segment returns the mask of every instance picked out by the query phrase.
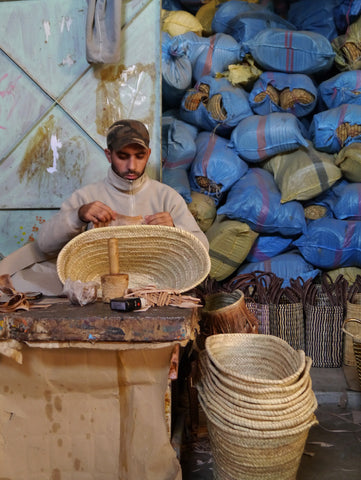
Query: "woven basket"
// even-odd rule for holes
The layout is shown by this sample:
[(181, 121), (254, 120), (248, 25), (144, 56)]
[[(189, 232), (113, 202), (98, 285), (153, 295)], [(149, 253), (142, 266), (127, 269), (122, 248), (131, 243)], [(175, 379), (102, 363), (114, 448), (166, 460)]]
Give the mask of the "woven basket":
[[(342, 330), (344, 333), (352, 338), (354, 353), (360, 386), (361, 386), (361, 320), (357, 319), (353, 319), (349, 318), (351, 319), (346, 319), (343, 325)], [(358, 330), (356, 334), (353, 329), (351, 333), (351, 327), (352, 325), (357, 327)]]
[(270, 304), (269, 316), (270, 328), (270, 333), (284, 340), (296, 350), (300, 349), (305, 350), (305, 341), (304, 318), (303, 306), (302, 302), (296, 302), (294, 303), (286, 303)]
[(279, 96), (280, 104), (281, 108), (285, 110), (293, 108), (295, 104), (309, 104), (313, 102), (316, 98), (311, 93), (306, 90), (298, 88), (291, 89), (287, 88), (281, 91)]
[[(351, 335), (345, 334), (343, 340), (343, 363), (348, 366), (357, 366), (353, 345), (353, 341)], [(352, 297), (346, 304), (346, 320), (354, 318), (361, 318), (361, 294), (356, 292)], [(357, 335), (360, 330), (358, 323), (353, 322), (348, 324), (347, 329), (349, 333)]]
[(254, 418), (267, 420), (271, 417), (280, 417), (285, 418), (294, 417), (297, 412), (309, 407), (315, 402), (315, 396), (311, 387), (312, 383), (310, 378), (306, 381), (304, 386), (293, 397), (289, 397), (282, 403), (267, 403), (263, 402), (255, 403), (255, 399), (246, 395), (241, 396), (233, 395), (227, 395), (226, 391), (219, 388), (205, 365), (201, 365), (200, 369), (202, 376), (202, 380), (198, 384), (206, 396), (209, 396), (210, 399), (221, 403), (226, 408), (231, 408), (234, 415), (236, 411), (241, 412), (241, 415), (250, 418)]
[(310, 395), (312, 383), (309, 373), (309, 366), (305, 371), (302, 382), (298, 384), (298, 388), (292, 393), (287, 392), (281, 397), (266, 389), (262, 390), (261, 395), (255, 395), (251, 392), (236, 390), (232, 385), (228, 386), (220, 381), (217, 376), (212, 374), (207, 364), (207, 360), (201, 351), (199, 366), (200, 372), (208, 386), (216, 394), (228, 400), (237, 407), (246, 405), (255, 410), (265, 410), (269, 409), (274, 410), (283, 410), (297, 403), (304, 403)]
[(249, 311), (253, 313), (257, 319), (259, 323), (258, 330), (260, 334), (265, 334), (270, 335), (269, 312), (269, 304), (262, 304), (257, 302), (251, 298), (247, 298), (246, 301), (246, 305)]
[(278, 439), (277, 444), (275, 444), (275, 439), (269, 440), (261, 440), (248, 438), (240, 442), (240, 437), (236, 438), (236, 446), (233, 439), (218, 430), (217, 426), (208, 421), (208, 428), (212, 451), (214, 459), (214, 478), (222, 480), (232, 480), (236, 479), (249, 480), (294, 480), (299, 466), (308, 434), (309, 428), (297, 434)]
[(318, 293), (317, 298), (317, 303), (313, 305), (306, 302), (304, 306), (305, 314), (305, 332), (306, 340), (305, 348), (306, 354), (312, 358), (314, 367), (330, 368), (341, 367), (342, 363), (342, 323), (344, 319), (344, 309), (342, 305), (331, 305), (326, 294)]
[(253, 313), (249, 311), (246, 305), (243, 292), (238, 289), (233, 292), (219, 292), (205, 296), (205, 305), (202, 309), (201, 316), (205, 326), (206, 331), (211, 335), (220, 334), (232, 334), (258, 332), (258, 322)]
[(170, 289), (182, 292), (192, 289), (206, 278), (210, 270), (210, 260), (207, 250), (197, 237), (186, 231), (173, 227), (154, 225), (131, 225), (125, 226), (107, 227), (92, 229), (77, 236), (67, 243), (58, 255), (57, 264), (57, 270), (60, 280), (64, 283), (67, 278), (84, 282), (97, 281), (100, 285), (100, 277), (109, 273), (108, 239), (116, 237), (119, 254), (119, 273), (128, 273), (130, 289), (152, 285), (159, 289)]
[[(311, 387), (310, 369), (312, 361), (302, 353), (297, 352), (281, 339), (267, 335), (224, 334), (206, 338), (206, 348), (199, 353), (199, 369), (200, 375), (197, 385), (199, 403), (206, 416), (214, 463), (214, 478), (251, 480), (295, 480), (309, 429), (318, 422), (314, 414), (317, 407), (317, 401)], [(274, 369), (257, 365), (263, 363), (273, 364)]]
[(306, 397), (306, 401), (302, 403), (294, 402), (290, 407), (286, 407), (282, 410), (278, 409), (274, 411), (271, 409), (259, 411), (251, 408), (236, 407), (224, 397), (214, 395), (212, 391), (207, 388), (207, 384), (203, 383), (198, 390), (199, 395), (202, 397), (204, 405), (210, 410), (226, 425), (235, 428), (240, 427), (255, 430), (276, 430), (294, 427), (308, 421), (311, 412), (313, 413), (317, 407), (317, 401), (315, 396), (311, 390), (312, 394)]
[(259, 384), (251, 384), (242, 382), (238, 380), (234, 380), (228, 376), (216, 370), (211, 362), (208, 359), (207, 367), (212, 373), (213, 377), (219, 381), (221, 386), (232, 390), (235, 392), (258, 399), (266, 398), (273, 399), (280, 399), (284, 397), (288, 397), (298, 393), (301, 388), (307, 383), (310, 365), (311, 365), (311, 361), (309, 361), (309, 366), (302, 376), (295, 382), (289, 385), (271, 385), (271, 386)]
[(234, 381), (239, 381), (250, 386), (260, 385), (265, 386), (282, 386), (292, 385), (301, 375), (305, 368), (305, 354), (302, 350), (296, 351), (285, 341), (280, 338), (271, 335), (255, 334), (221, 334), (208, 337), (206, 341), (205, 347), (210, 360), (219, 371)]

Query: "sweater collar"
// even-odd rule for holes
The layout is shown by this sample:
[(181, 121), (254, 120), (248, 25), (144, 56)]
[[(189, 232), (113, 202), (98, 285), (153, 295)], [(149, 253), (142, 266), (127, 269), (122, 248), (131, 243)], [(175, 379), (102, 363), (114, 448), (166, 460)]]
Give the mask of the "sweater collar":
[(123, 193), (130, 194), (134, 194), (138, 192), (146, 182), (148, 177), (146, 173), (145, 173), (139, 178), (135, 180), (131, 181), (120, 177), (115, 173), (111, 167), (108, 169), (108, 173), (107, 177), (110, 184), (119, 191)]

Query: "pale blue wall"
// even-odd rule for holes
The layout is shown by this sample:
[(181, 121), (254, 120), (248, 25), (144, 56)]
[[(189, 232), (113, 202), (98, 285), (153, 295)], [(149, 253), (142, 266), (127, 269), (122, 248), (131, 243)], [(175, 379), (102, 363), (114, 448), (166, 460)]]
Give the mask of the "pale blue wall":
[(149, 126), (152, 138), (152, 156), (147, 170), (152, 177), (160, 178), (160, 124), (161, 120), (160, 67), (160, 0), (122, 0), (122, 58), (118, 65), (89, 65), (86, 59), (85, 40), (86, 0), (21, 0), (0, 2), (0, 211), (0, 255), (5, 256), (36, 237), (38, 226), (51, 215), (74, 189), (103, 177), (108, 166), (104, 153), (106, 127), (119, 118), (139, 118)]

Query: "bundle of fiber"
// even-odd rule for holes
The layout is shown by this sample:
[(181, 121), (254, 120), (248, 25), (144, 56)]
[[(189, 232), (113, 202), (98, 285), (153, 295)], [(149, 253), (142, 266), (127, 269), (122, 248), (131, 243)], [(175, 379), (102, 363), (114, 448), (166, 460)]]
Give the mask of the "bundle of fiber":
[(317, 421), (314, 413), (317, 407), (317, 401), (312, 389), (310, 374), (311, 360), (302, 350), (295, 350), (288, 343), (277, 337), (271, 335), (241, 334), (219, 334), (208, 337), (199, 358), (200, 375), (197, 385), (200, 404), (206, 415), (215, 469), (215, 478), (231, 480), (254, 480), (260, 478), (270, 480), (295, 480), (308, 434), (309, 430)]

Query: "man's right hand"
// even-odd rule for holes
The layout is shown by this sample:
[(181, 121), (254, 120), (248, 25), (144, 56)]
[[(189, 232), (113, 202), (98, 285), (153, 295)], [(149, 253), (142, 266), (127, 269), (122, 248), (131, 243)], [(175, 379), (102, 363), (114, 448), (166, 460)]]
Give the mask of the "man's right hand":
[(93, 222), (95, 226), (100, 223), (104, 224), (111, 221), (116, 219), (116, 213), (109, 207), (103, 203), (99, 201), (95, 201), (88, 204), (83, 205), (79, 208), (78, 212), (78, 216), (81, 221), (86, 223)]

